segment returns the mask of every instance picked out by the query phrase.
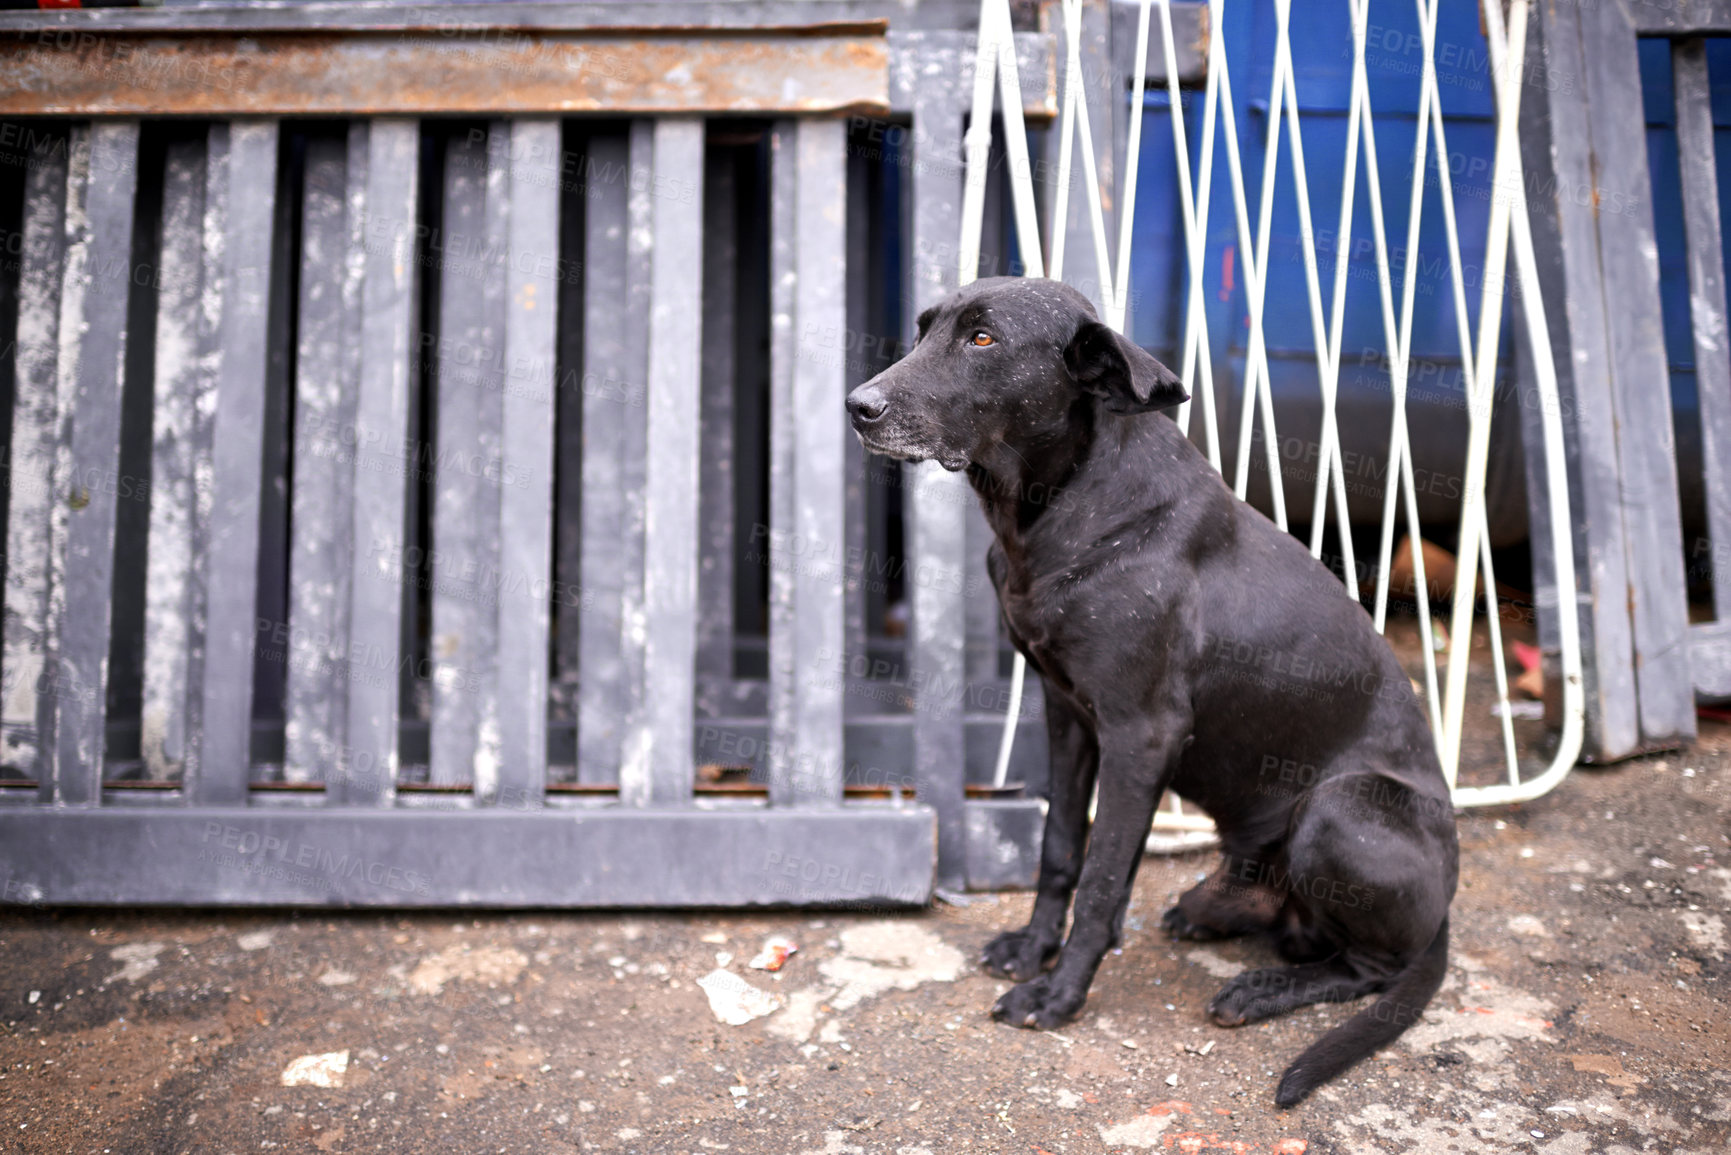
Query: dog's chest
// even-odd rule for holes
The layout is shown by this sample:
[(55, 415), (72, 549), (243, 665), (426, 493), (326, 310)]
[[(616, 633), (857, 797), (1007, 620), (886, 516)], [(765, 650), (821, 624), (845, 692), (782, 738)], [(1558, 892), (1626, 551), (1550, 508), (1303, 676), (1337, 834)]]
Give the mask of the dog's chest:
[(1064, 658), (1067, 648), (1064, 639), (1078, 627), (1073, 585), (1064, 572), (1039, 573), (1022, 566), (1012, 566), (998, 543), (994, 543), (988, 554), (988, 567), (1012, 642), (1032, 660), (1041, 673), (1067, 686), (1070, 682)]

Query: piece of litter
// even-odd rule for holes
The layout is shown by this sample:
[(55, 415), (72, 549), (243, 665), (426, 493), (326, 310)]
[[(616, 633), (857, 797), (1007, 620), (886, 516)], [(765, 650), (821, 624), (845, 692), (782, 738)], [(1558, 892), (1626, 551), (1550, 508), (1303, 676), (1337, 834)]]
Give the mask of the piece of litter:
[(1535, 1129), (1530, 1131), (1530, 1134), (1537, 1139), (1543, 1139), (1545, 1136), (1545, 1132)]
[(934, 888), (933, 895), (936, 899), (948, 905), (956, 907), (968, 907), (974, 900), (964, 893), (944, 888)]
[(1125, 1039), (1120, 1041), (1122, 1046), (1129, 1049), (1137, 1049), (1138, 1045), (1134, 1040), (1129, 1039)]
[(1197, 1053), (1200, 1055), (1205, 1056), (1209, 1054), (1216, 1044), (1215, 1040), (1208, 1040)]
[(38, 990), (31, 990), (28, 995), (27, 1002), (31, 1005), (35, 1005), (39, 1000), (42, 993)]
[(734, 957), (731, 952), (715, 952), (716, 967), (720, 968), (724, 968), (730, 964)]
[(766, 940), (762, 949), (748, 964), (750, 968), (774, 972), (781, 970), (788, 958), (799, 951), (797, 945), (787, 938), (780, 936), (773, 936)]
[(749, 1092), (747, 1087), (742, 1085), (734, 1085), (729, 1088), (731, 1095), (735, 1098), (743, 1098), (747, 1096)]
[(696, 981), (698, 986), (705, 991), (712, 1011), (721, 1022), (737, 1026), (772, 1013), (782, 1007), (781, 999), (752, 986), (743, 979), (725, 970), (718, 969)]
[(1165, 1084), (1168, 1086), (1176, 1087), (1180, 1081), (1178, 1075), (1175, 1071), (1165, 1079)]
[(280, 1081), (283, 1086), (312, 1086), (328, 1088), (338, 1088), (342, 1086), (349, 1060), (349, 1050), (337, 1052), (305, 1055), (294, 1060), (281, 1072)]
[(725, 933), (719, 932), (712, 932), (702, 936), (700, 941), (710, 944), (724, 944), (728, 941), (728, 937)]

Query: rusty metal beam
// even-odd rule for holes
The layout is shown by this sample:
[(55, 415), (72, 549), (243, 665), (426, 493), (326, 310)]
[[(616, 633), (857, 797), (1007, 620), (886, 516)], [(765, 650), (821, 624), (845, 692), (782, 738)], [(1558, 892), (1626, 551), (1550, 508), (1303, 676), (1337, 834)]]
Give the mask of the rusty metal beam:
[(50, 29), (0, 36), (0, 115), (163, 116), (579, 113), (583, 114), (888, 112), (887, 52), (882, 22), (774, 30), (515, 30), (477, 27), (458, 34), (435, 31), (157, 33), (113, 30), (74, 32)]
[(42, 28), (88, 32), (108, 30), (171, 32), (228, 31), (236, 32), (362, 30), (463, 32), (476, 30), (593, 29), (780, 29), (884, 21), (895, 31), (975, 29), (979, 0), (769, 0), (551, 0), (487, 0), (477, 3), (434, 1), (419, 3), (385, 2), (299, 3), (192, 7), (179, 4), (140, 8), (103, 7), (0, 11), (0, 31), (35, 31)]

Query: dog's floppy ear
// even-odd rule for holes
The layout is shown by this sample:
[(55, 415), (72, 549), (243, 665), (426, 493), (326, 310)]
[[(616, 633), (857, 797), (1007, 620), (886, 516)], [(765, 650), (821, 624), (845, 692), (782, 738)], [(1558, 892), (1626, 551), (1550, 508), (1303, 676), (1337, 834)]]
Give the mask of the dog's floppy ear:
[(1089, 319), (1083, 321), (1063, 353), (1067, 370), (1082, 388), (1103, 398), (1109, 412), (1128, 415), (1167, 408), (1185, 402), (1188, 396), (1176, 375), (1142, 348), (1097, 320)]

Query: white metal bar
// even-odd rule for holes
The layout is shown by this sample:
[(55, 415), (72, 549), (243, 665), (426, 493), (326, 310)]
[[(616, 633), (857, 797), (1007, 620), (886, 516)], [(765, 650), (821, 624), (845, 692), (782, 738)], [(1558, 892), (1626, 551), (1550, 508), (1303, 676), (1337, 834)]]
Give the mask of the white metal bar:
[[(1197, 374), (1200, 370), (1205, 445), (1210, 462), (1218, 473), (1222, 467), (1205, 310), (1202, 305), (1206, 235), (1211, 195), (1216, 112), (1219, 96), (1217, 57), (1223, 61), (1221, 36), (1210, 36), (1210, 60), (1204, 92), (1203, 126), (1198, 161), (1199, 173), (1193, 201), (1188, 145), (1176, 68), (1167, 68), (1168, 105), (1174, 138), (1176, 164), (1179, 176), (1189, 275), (1181, 381), (1193, 399), (1197, 393)], [(1168, 0), (1160, 4), (1164, 57), (1168, 62), (1177, 59)], [(1177, 419), (1181, 429), (1188, 435), (1192, 401), (1187, 401), (1178, 408)]]
[[(1394, 409), (1375, 586), (1375, 622), (1380, 632), (1386, 625), (1396, 504), (1405, 506), (1430, 716), (1451, 785), (1457, 773), (1479, 565), (1484, 567), (1489, 634), (1509, 782), (1504, 786), (1455, 789), (1459, 805), (1488, 804), (1538, 796), (1564, 776), (1580, 749), (1583, 720), (1578, 623), (1562, 614), (1563, 732), (1550, 768), (1523, 783), (1509, 713), (1501, 631), (1482, 493), (1509, 244), (1520, 276), (1522, 318), (1530, 330), (1548, 455), (1546, 465), (1561, 589), (1575, 585), (1560, 414), (1514, 139), (1520, 93), (1504, 58), (1519, 60), (1525, 44), (1525, 5), (1516, 4), (1505, 28), (1487, 6), (1487, 33), (1499, 92), (1492, 217), (1476, 332), (1468, 312), (1449, 165), (1436, 165), (1470, 422), (1467, 478), (1446, 693), (1439, 693), (1411, 455), (1406, 426), (1419, 236), (1425, 205), (1425, 175), (1433, 137), (1438, 158), (1448, 156), (1435, 64), (1437, 0), (1414, 0), (1422, 32), (1422, 74), (1405, 253), (1397, 318), (1366, 63), (1368, 0), (1351, 0), (1353, 72), (1336, 262), (1327, 311), (1323, 307), (1289, 35), (1290, 0), (1280, 0), (1261, 188), (1253, 237), (1228, 67), (1221, 36), (1211, 37), (1198, 171), (1193, 173), (1176, 72), (1166, 78), (1188, 266), (1182, 369), (1186, 389), (1202, 388), (1209, 460), (1220, 467), (1203, 286), (1215, 134), (1223, 103), (1228, 167), (1250, 329), (1234, 486), (1241, 497), (1247, 489), (1252, 423), (1261, 416), (1276, 522), (1286, 524), (1264, 325), (1271, 223), (1281, 132), (1288, 134), (1323, 408), (1322, 440), (1312, 510), (1312, 553), (1319, 553), (1329, 490), (1334, 493), (1349, 587), (1355, 584), (1337, 412), (1347, 278), (1361, 147)], [(1061, 115), (1059, 215), (1067, 213), (1073, 135), (1079, 125), (1107, 319), (1121, 326), (1128, 302), (1130, 247), (1143, 90), (1136, 77), (1116, 263), (1108, 261), (1086, 111), (1079, 103), (1079, 1), (1065, 0), (1064, 15), (1069, 49)], [(1019, 659), (1013, 677), (1011, 721), (1000, 747), (999, 778), (1007, 765), (1023, 666)], [(1176, 830), (1199, 824), (1169, 798), (1155, 825)], [(1153, 0), (1143, 0), (1138, 27), (1138, 59), (1144, 59)], [(1167, 60), (1175, 57), (1170, 11), (1161, 0), (1160, 29)], [(1062, 275), (1064, 237), (1061, 227), (1054, 232), (1050, 275)], [(980, 27), (996, 27), (999, 0), (985, 0)], [(1210, 0), (1211, 26), (1223, 28), (1224, 0)], [(1189, 403), (1177, 415), (1188, 431)]]
[[(1516, 140), (1515, 131), (1522, 86), (1519, 77), (1506, 68), (1492, 70), (1498, 86), (1498, 124), (1492, 182), (1491, 212), (1482, 286), (1475, 371), (1468, 402), (1469, 436), (1464, 490), (1465, 496), (1453, 598), (1450, 652), (1445, 695), (1443, 769), (1452, 787), (1457, 778), (1470, 650), (1474, 597), (1482, 519), (1471, 514), (1475, 499), (1481, 500), (1488, 459), (1489, 434), (1501, 316), (1511, 200), (1503, 184), (1515, 163)], [(1524, 58), (1527, 7), (1516, 3), (1509, 16), (1509, 44), (1515, 58)], [(1486, 9), (1487, 22), (1501, 19), (1500, 13)]]

